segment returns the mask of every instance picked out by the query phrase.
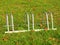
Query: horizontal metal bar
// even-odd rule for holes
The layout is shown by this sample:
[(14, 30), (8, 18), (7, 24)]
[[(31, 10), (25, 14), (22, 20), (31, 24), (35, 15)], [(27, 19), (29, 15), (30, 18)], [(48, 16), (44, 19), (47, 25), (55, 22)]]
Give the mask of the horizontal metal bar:
[[(13, 33), (24, 32), (28, 32), (33, 30), (21, 30), (19, 31), (7, 31), (4, 33)], [(45, 30), (43, 29), (35, 29), (32, 31), (37, 31), (35, 32), (40, 31)], [(53, 30), (57, 30), (55, 27)], [(51, 28), (50, 30), (52, 30)]]

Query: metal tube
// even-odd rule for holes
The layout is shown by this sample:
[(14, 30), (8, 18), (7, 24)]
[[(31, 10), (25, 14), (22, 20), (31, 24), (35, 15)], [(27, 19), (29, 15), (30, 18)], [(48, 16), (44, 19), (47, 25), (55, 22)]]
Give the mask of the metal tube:
[(33, 31), (34, 29), (34, 14), (32, 14), (32, 21)]
[(13, 15), (11, 13), (11, 17), (12, 27), (13, 32), (14, 30), (14, 26), (13, 19)]
[(47, 25), (49, 31), (49, 25), (48, 14), (46, 13)]
[(29, 15), (27, 13), (27, 18), (28, 26), (28, 30), (30, 30), (29, 23)]
[(9, 32), (9, 26), (8, 15), (6, 15), (6, 17), (7, 29)]

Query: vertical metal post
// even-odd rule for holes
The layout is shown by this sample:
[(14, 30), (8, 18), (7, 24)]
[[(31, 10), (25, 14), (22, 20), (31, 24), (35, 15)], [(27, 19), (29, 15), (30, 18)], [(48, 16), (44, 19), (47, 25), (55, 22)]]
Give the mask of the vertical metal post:
[(29, 23), (29, 15), (27, 13), (27, 18), (28, 26), (28, 30), (30, 30)]
[(52, 29), (54, 29), (53, 18), (52, 12), (51, 14), (51, 19), (52, 25)]
[(6, 15), (6, 17), (7, 29), (9, 32), (9, 26), (8, 15)]
[(13, 15), (11, 13), (11, 17), (12, 27), (13, 32), (14, 30), (14, 26), (13, 19)]
[(46, 13), (47, 25), (49, 31), (49, 25), (48, 14)]
[(34, 29), (34, 14), (32, 14), (32, 21), (33, 31)]

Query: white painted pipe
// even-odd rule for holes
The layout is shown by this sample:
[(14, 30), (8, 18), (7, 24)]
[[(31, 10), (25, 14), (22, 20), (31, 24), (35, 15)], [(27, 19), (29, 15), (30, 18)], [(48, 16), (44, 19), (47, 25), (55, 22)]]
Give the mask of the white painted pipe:
[(34, 31), (34, 14), (32, 14), (32, 25)]
[(7, 29), (9, 32), (9, 26), (8, 15), (6, 15), (6, 17)]
[(11, 17), (12, 27), (13, 32), (14, 30), (14, 26), (13, 19), (13, 15), (11, 13)]
[(51, 14), (51, 19), (52, 25), (52, 29), (54, 29), (53, 18), (52, 12)]
[(28, 26), (28, 30), (30, 30), (29, 21), (29, 15), (27, 13), (27, 18)]
[(49, 25), (48, 14), (46, 13), (47, 25), (49, 31)]

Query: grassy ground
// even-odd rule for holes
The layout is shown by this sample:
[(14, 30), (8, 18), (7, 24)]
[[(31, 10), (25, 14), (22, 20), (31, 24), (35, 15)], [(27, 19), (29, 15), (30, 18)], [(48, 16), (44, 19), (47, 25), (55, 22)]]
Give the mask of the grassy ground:
[[(60, 45), (60, 0), (0, 0), (0, 45)], [(54, 16), (54, 23), (56, 28), (57, 26), (57, 30), (55, 31), (50, 30), (52, 31), (46, 31), (34, 32), (34, 31), (23, 33), (9, 34), (5, 34), (6, 28), (6, 14), (9, 14), (10, 17), (11, 12), (13, 14), (14, 18), (14, 20), (15, 30), (20, 29), (27, 29), (27, 25), (25, 28), (25, 24), (24, 26), (25, 22), (24, 18), (25, 20), (24, 16), (27, 14), (25, 13), (30, 13), (28, 14), (33, 13), (35, 14), (35, 23), (36, 23), (41, 19), (42, 21), (42, 18), (43, 17), (43, 19), (44, 21), (45, 17), (44, 18), (43, 16), (44, 14), (44, 12), (52, 12)], [(34, 27), (36, 28), (40, 27), (38, 26)], [(44, 28), (47, 28), (43, 26), (41, 26)], [(41, 16), (42, 16), (42, 17), (39, 17)]]

